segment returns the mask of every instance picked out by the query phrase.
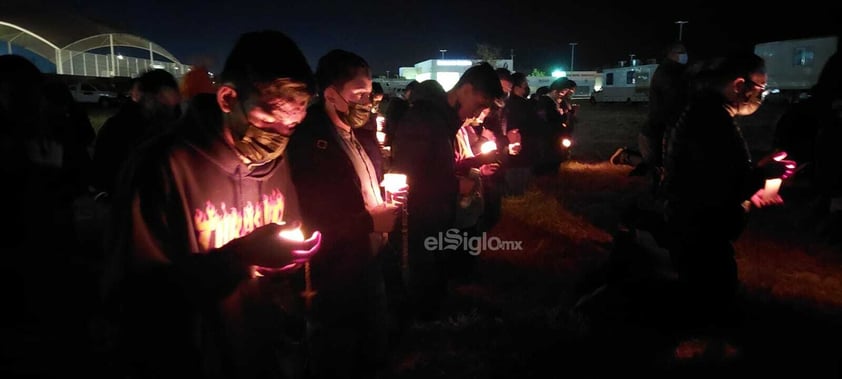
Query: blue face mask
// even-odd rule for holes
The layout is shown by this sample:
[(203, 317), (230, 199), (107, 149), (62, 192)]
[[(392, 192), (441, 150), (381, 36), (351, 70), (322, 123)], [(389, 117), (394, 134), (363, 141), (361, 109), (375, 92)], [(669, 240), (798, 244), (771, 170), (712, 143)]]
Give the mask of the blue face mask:
[(686, 54), (679, 54), (678, 57), (678, 62), (681, 64), (686, 64), (688, 60), (688, 55)]

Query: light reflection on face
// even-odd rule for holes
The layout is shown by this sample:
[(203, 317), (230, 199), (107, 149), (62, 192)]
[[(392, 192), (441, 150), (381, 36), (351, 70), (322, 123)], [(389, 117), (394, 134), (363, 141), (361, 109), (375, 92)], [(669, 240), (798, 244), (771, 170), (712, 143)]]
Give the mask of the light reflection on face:
[(306, 90), (306, 86), (302, 83), (283, 79), (279, 79), (271, 83), (264, 85), (258, 85), (257, 94), (249, 97), (243, 104), (243, 108), (249, 123), (259, 128), (271, 130), (286, 136), (291, 135), (294, 127), (300, 123), (306, 115), (306, 110), (310, 97)]

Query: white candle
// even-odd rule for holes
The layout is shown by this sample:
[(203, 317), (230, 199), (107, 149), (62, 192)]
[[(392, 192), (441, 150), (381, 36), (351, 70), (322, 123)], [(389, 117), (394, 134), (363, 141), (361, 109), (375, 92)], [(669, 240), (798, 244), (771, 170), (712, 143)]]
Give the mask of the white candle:
[(482, 154), (490, 153), (490, 152), (498, 150), (497, 149), (497, 147), (496, 142), (492, 141), (486, 141), (481, 145), (480, 150)]
[(386, 201), (390, 203), (393, 202), (392, 195), (407, 186), (407, 179), (405, 174), (391, 173), (384, 174), (384, 179), (381, 185), (385, 188), (386, 194)]
[(773, 179), (768, 179), (765, 181), (764, 194), (764, 199), (769, 200), (773, 199), (777, 195), (781, 185), (783, 179), (777, 178)]
[(377, 140), (381, 145), (385, 143), (385, 139), (386, 135), (384, 132), (379, 131), (377, 132), (376, 133), (376, 138)]
[(385, 121), (385, 117), (381, 116), (377, 116), (376, 119), (376, 127), (378, 132), (382, 132), (384, 127)]
[(518, 142), (514, 142), (516, 143), (510, 143), (508, 146), (509, 154), (512, 155), (516, 155), (519, 153), (518, 146), (519, 148), (521, 144)]

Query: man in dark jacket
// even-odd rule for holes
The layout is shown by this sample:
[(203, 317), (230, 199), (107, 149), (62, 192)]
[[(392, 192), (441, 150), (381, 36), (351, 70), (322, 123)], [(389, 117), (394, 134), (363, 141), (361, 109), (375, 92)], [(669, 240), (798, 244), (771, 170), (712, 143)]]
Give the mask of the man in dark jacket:
[(147, 140), (162, 132), (177, 119), (180, 101), (178, 84), (171, 74), (163, 70), (157, 69), (145, 73), (138, 78), (138, 87), (140, 94), (138, 101), (129, 101), (113, 116), (108, 119), (98, 132), (93, 158), (94, 170), (94, 186), (100, 191), (112, 193), (122, 167), (136, 148)]
[(385, 203), (381, 195), (379, 181), (372, 161), (380, 157), (370, 157), (356, 136), (356, 131), (365, 125), (372, 113), (370, 99), (372, 84), (369, 65), (362, 57), (344, 50), (332, 50), (320, 59), (316, 74), (321, 94), (321, 101), (311, 106), (301, 128), (290, 141), (289, 153), (295, 185), (300, 197), (304, 224), (322, 231), (325, 235), (320, 253), (311, 262), (313, 287), (318, 293), (314, 298), (308, 330), (311, 355), (310, 371), (315, 378), (351, 378), (373, 376), (385, 356), (385, 337), (386, 303), (383, 280), (377, 257), (387, 242), (385, 234), (393, 230), (397, 216), (397, 205)]
[(423, 319), (434, 319), (438, 317), (440, 303), (445, 293), (447, 281), (442, 261), (443, 247), (431, 247), (426, 242), (431, 238), (437, 238), (451, 227), (460, 195), (468, 195), (472, 190), (475, 181), (470, 179), (460, 180), (457, 176), (455, 164), (455, 137), (464, 120), (478, 115), (482, 109), (490, 107), (495, 99), (504, 95), (497, 74), (489, 64), (484, 63), (469, 68), (452, 89), (446, 92), (436, 81), (425, 81), (416, 86), (410, 99), (411, 106), (400, 122), (392, 146), (393, 157), (392, 166), (393, 171), (406, 174), (410, 190), (408, 202), (409, 218), (409, 292), (416, 314)]
[(760, 106), (767, 79), (763, 59), (753, 54), (736, 54), (717, 61), (698, 75), (700, 92), (694, 93), (687, 108), (668, 137), (665, 165), (666, 172), (664, 186), (667, 202), (667, 226), (671, 233), (670, 254), (684, 291), (682, 298), (688, 308), (685, 317), (696, 326), (707, 325), (727, 321), (728, 312), (738, 286), (737, 270), (733, 243), (742, 232), (748, 211), (753, 206), (758, 208), (782, 203), (781, 197), (764, 194), (764, 179), (786, 178), (793, 173), (795, 162), (782, 160), (783, 156), (768, 157), (754, 165), (740, 130), (734, 119), (754, 113)]

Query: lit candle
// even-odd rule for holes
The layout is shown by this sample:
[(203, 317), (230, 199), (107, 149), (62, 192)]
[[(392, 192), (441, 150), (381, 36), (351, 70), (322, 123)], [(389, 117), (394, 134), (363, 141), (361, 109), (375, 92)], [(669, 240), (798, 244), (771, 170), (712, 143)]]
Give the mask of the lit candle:
[(572, 147), (572, 140), (568, 138), (563, 138), (561, 142), (561, 143), (564, 148), (569, 148), (571, 145)]
[(509, 154), (512, 155), (517, 155), (519, 152), (519, 148), (521, 144), (518, 142), (514, 142), (516, 143), (510, 143), (508, 146)]
[(497, 150), (497, 147), (496, 142), (492, 141), (486, 141), (481, 145), (480, 150), (482, 154), (484, 154), (492, 152)]
[(763, 196), (765, 200), (771, 200), (775, 198), (778, 194), (782, 181), (779, 177), (774, 179), (766, 179), (765, 184)]
[(395, 200), (392, 198), (394, 194), (407, 186), (407, 180), (406, 175), (402, 174), (394, 173), (384, 173), (384, 179), (381, 185), (385, 188), (386, 194), (386, 202), (391, 203)]
[(382, 132), (385, 122), (385, 117), (381, 116), (377, 116), (376, 119), (376, 124), (377, 130), (378, 132)]
[(294, 241), (303, 242), (305, 238), (300, 228), (291, 229), (285, 230), (280, 232), (279, 235), (282, 238)]
[(376, 138), (377, 140), (381, 145), (385, 143), (385, 139), (386, 135), (384, 132), (378, 131), (376, 133)]

